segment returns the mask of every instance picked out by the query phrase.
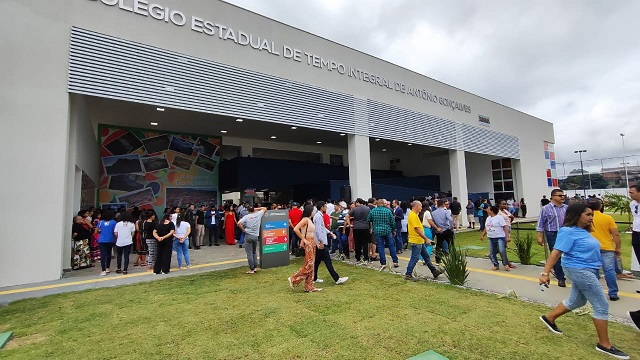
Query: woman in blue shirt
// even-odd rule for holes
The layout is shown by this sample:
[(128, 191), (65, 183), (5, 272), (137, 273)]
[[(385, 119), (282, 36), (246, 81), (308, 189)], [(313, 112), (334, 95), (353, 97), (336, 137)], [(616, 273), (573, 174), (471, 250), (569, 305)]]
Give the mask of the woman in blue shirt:
[(559, 304), (547, 314), (540, 317), (543, 323), (553, 332), (557, 334), (563, 334), (555, 323), (556, 319), (569, 312), (585, 305), (588, 301), (593, 309), (593, 321), (599, 341), (596, 346), (596, 350), (620, 359), (629, 359), (628, 355), (613, 346), (609, 340), (608, 331), (608, 303), (599, 280), (599, 270), (602, 265), (599, 242), (590, 235), (593, 218), (593, 211), (584, 204), (573, 204), (567, 208), (563, 226), (558, 232), (556, 243), (552, 252), (539, 279), (540, 284), (549, 287), (549, 272), (562, 255), (562, 266), (567, 276), (572, 282), (569, 297)]
[(100, 276), (106, 276), (110, 271), (110, 267), (112, 255), (112, 249), (115, 244), (116, 240), (114, 235), (114, 231), (116, 223), (114, 219), (115, 212), (111, 209), (108, 209), (102, 213), (102, 220), (98, 223), (97, 230), (99, 233), (98, 244), (100, 251), (100, 258), (102, 271)]

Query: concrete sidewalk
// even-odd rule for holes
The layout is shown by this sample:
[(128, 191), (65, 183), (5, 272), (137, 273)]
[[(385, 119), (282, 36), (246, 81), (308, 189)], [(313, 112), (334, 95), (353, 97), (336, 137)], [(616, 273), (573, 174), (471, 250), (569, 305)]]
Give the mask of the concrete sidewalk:
[[(131, 261), (128, 275), (115, 275), (115, 259), (112, 263), (112, 273), (106, 276), (101, 276), (99, 267), (73, 271), (60, 280), (28, 285), (0, 288), (0, 304), (5, 304), (17, 300), (44, 296), (54, 294), (88, 289), (108, 287), (162, 279), (171, 277), (196, 274), (237, 267), (247, 266), (245, 250), (235, 245), (222, 245), (218, 247), (204, 247), (200, 250), (190, 250), (191, 269), (177, 271), (173, 268), (169, 275), (154, 275), (143, 268), (132, 266), (135, 255), (131, 255)], [(467, 257), (469, 276), (467, 286), (499, 294), (506, 294), (512, 290), (519, 298), (547, 304), (553, 306), (566, 298), (570, 290), (570, 281), (567, 281), (568, 288), (559, 288), (554, 280), (549, 288), (541, 291), (537, 280), (543, 267), (532, 265), (520, 265), (508, 272), (503, 270), (491, 271), (492, 265), (488, 259)], [(640, 280), (618, 280), (620, 301), (610, 302), (610, 314), (614, 317), (630, 321), (627, 311), (640, 309), (640, 294), (635, 292), (640, 289)], [(404, 275), (409, 259), (406, 252), (399, 256), (400, 267), (392, 270)], [(415, 268), (420, 277), (432, 278), (427, 268), (419, 263)], [(379, 262), (373, 262), (370, 267), (376, 270), (379, 266)], [(345, 263), (355, 266), (353, 258)], [(173, 266), (177, 264), (174, 252), (172, 262)], [(326, 270), (321, 270), (320, 276), (326, 276)], [(392, 265), (391, 258), (387, 257), (387, 264)], [(446, 281), (445, 275), (438, 278)], [(604, 280), (600, 280), (605, 288)], [(344, 276), (349, 276), (347, 271)]]

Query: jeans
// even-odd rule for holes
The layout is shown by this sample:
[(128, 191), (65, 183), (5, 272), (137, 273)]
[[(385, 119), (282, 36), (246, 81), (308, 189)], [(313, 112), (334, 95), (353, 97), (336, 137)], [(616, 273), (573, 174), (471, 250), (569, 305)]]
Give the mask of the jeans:
[(397, 228), (396, 231), (396, 235), (395, 239), (396, 245), (396, 250), (401, 250), (404, 248), (404, 244), (402, 235), (401, 228)]
[(506, 240), (503, 236), (499, 238), (489, 238), (489, 243), (490, 257), (492, 264), (497, 268), (499, 264), (496, 256), (498, 252), (500, 253), (503, 265), (503, 266), (508, 267), (509, 263), (507, 256), (506, 245)]
[(245, 244), (244, 248), (247, 255), (248, 264), (251, 271), (255, 270), (258, 265), (257, 255), (258, 237), (250, 235), (245, 235)]
[(407, 246), (408, 244), (408, 232), (401, 232), (402, 242), (403, 242), (403, 246)]
[(245, 234), (243, 231), (240, 235), (239, 241), (239, 245), (242, 246), (244, 244), (245, 240)]
[(569, 297), (562, 302), (565, 307), (570, 310), (576, 309), (585, 305), (588, 301), (591, 305), (593, 309), (593, 318), (600, 320), (608, 320), (608, 304), (598, 277), (599, 269), (586, 269), (564, 268), (572, 284)]
[(608, 290), (608, 294), (610, 297), (617, 296), (618, 292), (617, 280), (616, 273), (616, 259), (614, 251), (601, 251), (601, 255), (603, 264), (602, 269), (603, 267), (604, 276), (607, 286)]
[(100, 258), (102, 271), (106, 271), (110, 266), (111, 263), (112, 249), (115, 244), (111, 242), (107, 243), (99, 243), (100, 254)]
[(190, 266), (190, 261), (188, 248), (189, 246), (189, 238), (185, 239), (182, 243), (176, 238), (174, 238), (173, 242), (173, 246), (177, 253), (177, 257), (178, 267), (181, 268), (182, 266), (182, 258), (184, 253), (184, 258), (186, 265), (186, 266)]
[(296, 249), (298, 248), (298, 244), (299, 240), (293, 229), (293, 227), (289, 227), (289, 250), (291, 254), (294, 254)]
[(428, 254), (426, 247), (422, 244), (416, 244), (412, 243), (408, 245), (410, 245), (411, 251), (411, 257), (405, 274), (411, 276), (416, 265), (421, 255), (425, 260), (427, 266), (432, 273), (433, 273), (437, 270), (432, 263)]
[(479, 230), (482, 231), (484, 230), (486, 222), (484, 221), (486, 220), (483, 215), (478, 214)]
[[(562, 259), (561, 257), (556, 263), (553, 268), (555, 273), (556, 278), (560, 281), (565, 281), (566, 279), (562, 266)], [(545, 235), (548, 245), (549, 251), (552, 251), (555, 246), (557, 235), (557, 231), (551, 232), (545, 230)]]
[(384, 235), (378, 235), (376, 236), (378, 255), (379, 253), (380, 261), (381, 265), (386, 265), (385, 246), (389, 248), (391, 258), (394, 264), (398, 264), (398, 258), (396, 252), (395, 240), (393, 238), (392, 233)]
[(324, 262), (326, 267), (334, 281), (339, 281), (339, 276), (333, 267), (331, 258), (329, 253), (329, 249), (327, 245), (322, 248), (324, 249), (316, 248), (314, 268), (314, 281), (317, 280), (318, 269), (321, 262)]
[[(424, 233), (425, 235), (429, 240), (433, 240), (433, 233), (431, 228), (429, 228), (423, 227)], [(428, 254), (430, 255), (433, 250), (433, 246), (432, 246), (430, 241), (429, 242), (425, 242), (424, 246), (427, 251)], [(420, 260), (424, 262), (426, 261), (424, 257), (421, 254), (420, 259)], [(431, 253), (429, 250), (431, 247)]]
[[(128, 270), (129, 260), (129, 256), (132, 245), (127, 245), (122, 247), (118, 246), (116, 247), (117, 255), (117, 269)], [(120, 265), (122, 265), (122, 259), (124, 256), (124, 268)]]
[(634, 231), (632, 233), (632, 247), (636, 256), (636, 258), (640, 263), (640, 232)]

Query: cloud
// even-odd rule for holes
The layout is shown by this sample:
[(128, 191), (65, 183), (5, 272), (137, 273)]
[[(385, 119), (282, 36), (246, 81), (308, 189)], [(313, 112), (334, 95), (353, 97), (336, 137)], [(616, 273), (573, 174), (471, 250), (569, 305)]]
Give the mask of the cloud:
[(622, 156), (621, 133), (625, 133), (627, 154), (640, 154), (640, 74), (638, 70), (640, 62), (640, 22), (636, 19), (640, 9), (640, 2), (624, 1), (553, 1), (521, 2), (491, 0), (479, 2), (459, 1), (383, 0), (337, 0), (315, 1), (275, 0), (229, 0), (229, 2), (410, 69), (446, 83), (554, 123), (558, 162), (578, 160), (574, 150), (586, 148), (590, 159)]

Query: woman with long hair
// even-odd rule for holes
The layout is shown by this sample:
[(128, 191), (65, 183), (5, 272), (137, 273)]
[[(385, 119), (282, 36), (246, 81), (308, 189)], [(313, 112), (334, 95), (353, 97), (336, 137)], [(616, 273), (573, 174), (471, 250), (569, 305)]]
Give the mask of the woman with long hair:
[(174, 235), (173, 246), (177, 253), (178, 270), (182, 269), (182, 259), (184, 255), (184, 257), (186, 268), (190, 268), (189, 247), (189, 236), (191, 229), (189, 222), (182, 219), (184, 218), (179, 214), (176, 219), (175, 230)]
[(135, 245), (136, 259), (133, 266), (145, 266), (147, 262), (147, 258), (148, 248), (145, 238), (142, 233), (142, 229), (143, 225), (146, 220), (145, 213), (141, 213), (138, 219), (136, 219), (135, 226)]
[(488, 236), (489, 240), (490, 258), (493, 265), (492, 271), (493, 269), (495, 271), (499, 269), (499, 264), (497, 258), (497, 254), (499, 251), (505, 271), (510, 271), (511, 267), (507, 257), (507, 243), (510, 239), (508, 226), (503, 216), (500, 216), (498, 206), (490, 206), (488, 209), (488, 217), (485, 222), (485, 226), (479, 240), (483, 241), (485, 236)]
[(95, 210), (93, 213), (92, 219), (93, 228), (92, 235), (90, 241), (90, 254), (93, 261), (100, 261), (100, 251), (98, 241), (100, 235), (97, 229), (97, 227), (100, 222), (103, 213), (99, 210)]
[(599, 269), (603, 266), (600, 250), (600, 243), (590, 234), (593, 218), (593, 211), (586, 204), (578, 203), (569, 206), (566, 211), (563, 227), (559, 229), (555, 245), (548, 259), (539, 279), (540, 284), (548, 287), (550, 282), (549, 273), (557, 261), (562, 257), (562, 266), (565, 273), (572, 282), (569, 296), (548, 313), (540, 317), (541, 321), (555, 334), (563, 333), (557, 326), (555, 322), (561, 316), (590, 302), (593, 309), (593, 321), (599, 341), (596, 346), (596, 350), (620, 359), (629, 359), (628, 355), (613, 346), (610, 341), (608, 334), (608, 326), (609, 310), (608, 303), (599, 279)]
[(527, 205), (524, 198), (521, 198), (520, 203), (520, 208), (522, 213), (522, 217), (525, 218), (527, 214)]
[[(133, 243), (133, 239), (132, 237), (135, 232), (135, 225), (132, 220), (132, 216), (130, 212), (126, 212), (121, 213), (119, 220), (114, 229), (114, 233), (116, 237), (117, 265), (116, 273), (121, 273), (126, 275), (128, 273), (129, 257)], [(124, 256), (124, 267), (122, 267), (122, 259)]]
[(315, 227), (312, 219), (315, 212), (315, 207), (312, 205), (308, 205), (304, 208), (301, 221), (295, 226), (294, 231), (300, 239), (300, 246), (304, 248), (305, 251), (304, 262), (301, 268), (295, 274), (287, 279), (292, 290), (298, 284), (304, 281), (305, 292), (312, 292), (321, 291), (321, 288), (316, 288), (313, 281), (314, 275), (314, 266), (315, 260), (316, 242), (314, 238)]
[(228, 206), (228, 205), (224, 207), (224, 219), (225, 237), (227, 245), (235, 245), (235, 230), (237, 222), (236, 220), (235, 213), (233, 206)]
[(102, 268), (101, 276), (104, 276), (110, 273), (110, 267), (112, 256), (112, 249), (115, 244), (115, 240), (114, 231), (116, 223), (114, 219), (115, 211), (111, 209), (106, 209), (102, 215), (102, 219), (99, 223), (97, 229), (99, 233), (98, 243), (100, 250), (101, 270)]
[(175, 226), (171, 220), (171, 213), (165, 213), (161, 221), (158, 223), (153, 231), (153, 235), (157, 242), (157, 250), (154, 267), (154, 274), (167, 274), (170, 270), (171, 256), (173, 241), (173, 237), (175, 230)]
[(148, 250), (147, 263), (147, 271), (151, 271), (154, 267), (156, 258), (157, 248), (157, 241), (154, 237), (153, 233), (157, 225), (156, 214), (154, 210), (150, 210), (145, 212), (143, 216), (145, 220), (142, 223), (140, 227), (141, 237), (142, 241), (144, 241)]

